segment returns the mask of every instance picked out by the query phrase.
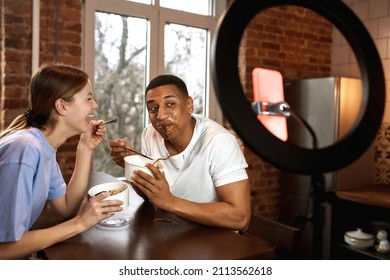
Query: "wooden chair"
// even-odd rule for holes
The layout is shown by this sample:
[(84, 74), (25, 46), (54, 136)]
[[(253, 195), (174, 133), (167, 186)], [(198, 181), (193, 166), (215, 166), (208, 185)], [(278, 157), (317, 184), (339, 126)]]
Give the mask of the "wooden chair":
[(298, 237), (300, 233), (299, 229), (295, 228), (279, 222), (256, 214), (252, 214), (250, 224), (247, 231), (242, 234), (249, 235), (253, 235), (267, 241), (275, 247), (275, 253), (277, 259), (299, 259), (299, 255), (298, 257), (296, 248), (297, 250)]

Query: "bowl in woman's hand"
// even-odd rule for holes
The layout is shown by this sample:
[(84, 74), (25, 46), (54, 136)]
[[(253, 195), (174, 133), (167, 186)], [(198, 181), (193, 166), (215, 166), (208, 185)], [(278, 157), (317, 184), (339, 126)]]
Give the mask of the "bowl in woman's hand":
[(104, 192), (109, 192), (110, 196), (107, 197), (103, 200), (113, 200), (115, 199), (120, 200), (123, 202), (122, 207), (125, 208), (129, 206), (129, 191), (128, 186), (129, 185), (124, 182), (119, 181), (117, 182), (112, 182), (99, 184), (91, 188), (88, 192), (88, 193), (91, 197), (96, 196), (101, 193)]

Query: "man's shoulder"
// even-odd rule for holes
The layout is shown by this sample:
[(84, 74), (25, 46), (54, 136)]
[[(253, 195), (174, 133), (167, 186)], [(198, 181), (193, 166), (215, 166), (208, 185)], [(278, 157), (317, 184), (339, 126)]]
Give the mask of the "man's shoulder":
[(215, 148), (220, 149), (230, 149), (237, 144), (237, 140), (235, 136), (227, 129), (220, 124), (206, 117), (202, 117), (197, 124), (196, 132), (195, 133), (198, 143), (202, 143), (202, 146), (206, 146)]
[(199, 115), (194, 115), (192, 116), (196, 119), (196, 123), (199, 127), (213, 131), (215, 130), (216, 131), (229, 132), (228, 130), (219, 123), (207, 117)]
[(200, 130), (201, 130), (201, 134), (211, 136), (221, 136), (225, 135), (229, 137), (233, 136), (231, 132), (217, 122), (209, 118), (203, 116), (199, 116), (201, 117), (198, 117), (197, 125)]

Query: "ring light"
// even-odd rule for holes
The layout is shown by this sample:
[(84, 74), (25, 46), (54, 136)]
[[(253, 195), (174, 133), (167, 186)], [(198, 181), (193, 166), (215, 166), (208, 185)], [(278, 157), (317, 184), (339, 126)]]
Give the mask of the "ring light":
[[(370, 145), (374, 139), (381, 123), (384, 110), (385, 98), (385, 88), (384, 75), (380, 58), (374, 43), (367, 30), (355, 14), (344, 4), (338, 0), (263, 0), (259, 1), (235, 0), (220, 19), (212, 48), (212, 72), (214, 85), (217, 97), (224, 114), (234, 129), (247, 146), (259, 156), (281, 169), (302, 174), (320, 174), (336, 170), (346, 166), (358, 158)], [(254, 16), (264, 9), (280, 5), (293, 5), (308, 8), (318, 13), (335, 25), (348, 41), (355, 55), (360, 68), (363, 88), (363, 101), (359, 118), (350, 132), (343, 139), (328, 147), (316, 149), (308, 149), (287, 143), (280, 140), (267, 130), (258, 120), (244, 94), (240, 81), (238, 69), (238, 54), (241, 38), (247, 25)]]

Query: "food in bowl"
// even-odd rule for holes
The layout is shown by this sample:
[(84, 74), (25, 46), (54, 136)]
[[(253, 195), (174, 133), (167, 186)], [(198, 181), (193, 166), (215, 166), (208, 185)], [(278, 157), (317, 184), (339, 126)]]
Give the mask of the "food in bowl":
[(96, 196), (104, 192), (108, 192), (111, 194), (109, 195), (114, 195), (119, 193), (124, 190), (122, 189), (113, 189), (115, 190), (102, 191), (95, 194), (94, 196)]
[(357, 230), (353, 231), (349, 231), (345, 233), (344, 238), (345, 242), (351, 246), (355, 248), (361, 249), (365, 249), (373, 246), (375, 242), (375, 238), (373, 234), (369, 234), (362, 231), (362, 229), (358, 228)]
[[(152, 163), (155, 161), (151, 159), (149, 159), (140, 155), (129, 155), (131, 156), (127, 156), (124, 158), (125, 164), (125, 178), (130, 181), (131, 181), (131, 177), (134, 171), (136, 170), (140, 170), (152, 176), (153, 176), (153, 173), (146, 166), (147, 163)], [(160, 169), (164, 168), (163, 167), (161, 163), (159, 162), (158, 162), (154, 165)]]
[(88, 194), (92, 197), (97, 195), (103, 192), (110, 192), (111, 195), (105, 198), (105, 200), (116, 199), (123, 201), (123, 203), (122, 207), (125, 208), (129, 206), (129, 191), (128, 186), (129, 185), (124, 182), (119, 181), (117, 182), (112, 182), (100, 184), (93, 187), (88, 191)]

